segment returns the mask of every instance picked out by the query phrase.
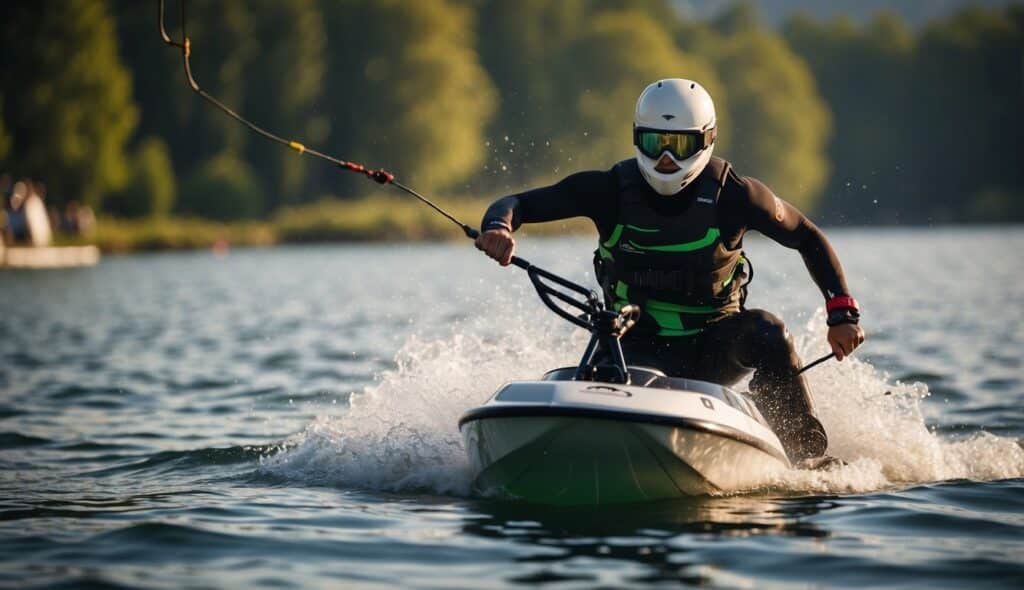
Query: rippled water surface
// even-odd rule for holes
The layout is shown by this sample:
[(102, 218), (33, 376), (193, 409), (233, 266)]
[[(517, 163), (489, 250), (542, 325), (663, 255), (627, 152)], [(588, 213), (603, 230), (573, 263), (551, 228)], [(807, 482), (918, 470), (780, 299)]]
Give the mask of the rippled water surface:
[[(809, 373), (821, 417), (831, 435), (830, 451), (849, 463), (833, 473), (792, 472), (759, 488), (723, 496), (616, 508), (552, 509), (472, 496), (456, 420), (506, 380), (535, 377), (547, 367), (574, 363), (586, 339), (541, 307), (521, 270), (498, 268), (465, 244), (306, 247), (248, 251), (107, 257), (96, 269), (0, 273), (0, 585), (11, 587), (305, 587), (331, 584), (441, 588), (543, 585), (568, 588), (700, 585), (715, 587), (1024, 587), (1024, 262), (1024, 230), (1002, 229), (831, 232), (863, 310), (869, 341), (853, 361), (823, 365)], [(786, 319), (806, 360), (826, 351), (820, 298), (796, 254), (764, 240), (747, 239), (758, 273), (748, 305), (771, 309)], [(519, 243), (522, 256), (587, 281), (590, 241), (525, 239)]]

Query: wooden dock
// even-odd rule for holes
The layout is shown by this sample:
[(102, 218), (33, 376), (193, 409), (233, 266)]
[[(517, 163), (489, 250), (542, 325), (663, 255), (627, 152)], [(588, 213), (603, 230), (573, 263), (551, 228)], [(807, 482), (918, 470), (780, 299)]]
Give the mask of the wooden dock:
[(0, 243), (0, 269), (6, 268), (15, 269), (49, 269), (93, 266), (99, 263), (100, 257), (100, 250), (95, 246), (69, 246), (63, 247), (43, 246), (5, 247)]

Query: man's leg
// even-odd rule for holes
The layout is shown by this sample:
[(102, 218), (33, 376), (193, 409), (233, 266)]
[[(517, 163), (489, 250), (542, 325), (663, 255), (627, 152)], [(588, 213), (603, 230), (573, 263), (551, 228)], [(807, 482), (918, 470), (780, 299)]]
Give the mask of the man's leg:
[(813, 403), (805, 380), (798, 372), (800, 363), (787, 330), (779, 318), (763, 310), (745, 310), (707, 326), (701, 335), (698, 368), (695, 378), (729, 385), (738, 380), (752, 368), (755, 372), (750, 384), (751, 392), (760, 411), (779, 438), (792, 461), (822, 456), (827, 448), (827, 437), (823, 427), (814, 415)]
[(697, 343), (695, 338), (625, 338), (621, 340), (624, 355), (628, 365), (637, 366), (644, 366), (658, 369), (671, 377), (694, 378), (694, 371), (697, 364)]

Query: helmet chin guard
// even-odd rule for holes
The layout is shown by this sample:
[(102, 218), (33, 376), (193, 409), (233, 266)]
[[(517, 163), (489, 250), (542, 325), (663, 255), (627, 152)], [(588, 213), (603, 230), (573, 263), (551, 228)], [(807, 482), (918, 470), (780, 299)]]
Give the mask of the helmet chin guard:
[(655, 169), (658, 160), (650, 158), (641, 153), (639, 149), (636, 150), (636, 157), (641, 173), (650, 186), (658, 193), (664, 196), (671, 196), (680, 192), (702, 172), (710, 160), (713, 150), (713, 146), (709, 146), (686, 160), (679, 161), (669, 153), (668, 156), (681, 168), (676, 172), (669, 174), (659, 172)]
[[(713, 101), (705, 89), (696, 82), (684, 79), (664, 79), (649, 85), (639, 97), (634, 116), (634, 130), (642, 128), (669, 132), (705, 132), (715, 128), (716, 118)], [(698, 176), (710, 161), (714, 146), (713, 142), (688, 158), (680, 161), (671, 153), (667, 151), (653, 158), (646, 155), (636, 148), (636, 159), (641, 173), (653, 190), (662, 195), (669, 196), (677, 194)], [(669, 174), (656, 171), (657, 161), (666, 154), (681, 168), (677, 171)]]

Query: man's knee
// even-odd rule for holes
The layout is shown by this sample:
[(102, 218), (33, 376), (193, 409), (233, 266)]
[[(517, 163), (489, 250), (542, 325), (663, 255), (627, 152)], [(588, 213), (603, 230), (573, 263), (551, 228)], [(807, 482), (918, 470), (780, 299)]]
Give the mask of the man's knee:
[(771, 350), (783, 350), (788, 351), (792, 346), (792, 341), (784, 323), (780, 318), (767, 311), (755, 309), (747, 312), (750, 317), (750, 329), (755, 340), (761, 345)]

